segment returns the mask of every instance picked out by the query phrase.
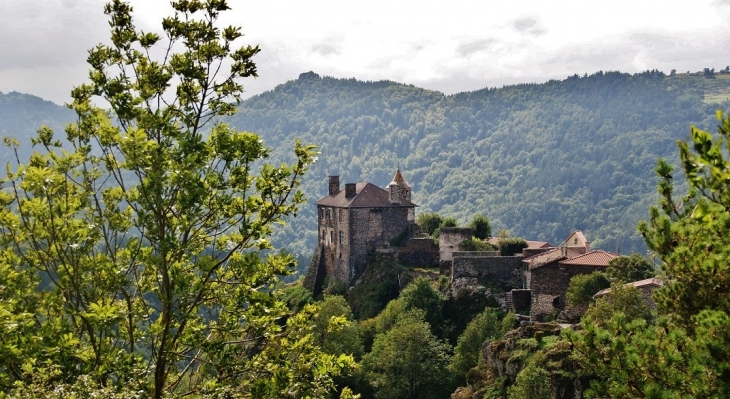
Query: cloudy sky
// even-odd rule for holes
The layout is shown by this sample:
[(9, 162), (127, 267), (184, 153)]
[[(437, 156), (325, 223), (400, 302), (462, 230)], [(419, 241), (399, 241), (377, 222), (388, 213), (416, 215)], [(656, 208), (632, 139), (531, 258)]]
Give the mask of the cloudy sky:
[[(334, 0), (270, 0), (258, 1), (228, 0), (234, 10), (224, 19), (224, 23), (240, 25), (246, 35), (242, 43), (259, 44), (263, 51), (256, 59), (261, 77), (244, 83), (248, 96), (260, 93), (310, 70), (328, 76), (366, 80), (392, 80), (441, 91), (447, 94), (509, 84), (562, 79), (570, 75), (612, 70), (636, 72), (648, 69), (694, 71), (709, 67), (720, 69), (730, 64), (730, 0), (625, 0), (603, 1), (581, 0), (448, 0), (380, 0), (356, 1)], [(67, 102), (71, 87), (85, 81), (87, 69), (85, 62), (87, 49), (101, 42), (108, 42), (108, 25), (102, 11), (104, 0), (3, 0), (0, 15), (0, 92), (17, 91), (34, 94), (58, 103)], [(160, 31), (160, 19), (171, 11), (167, 0), (131, 0), (138, 26), (147, 31)]]

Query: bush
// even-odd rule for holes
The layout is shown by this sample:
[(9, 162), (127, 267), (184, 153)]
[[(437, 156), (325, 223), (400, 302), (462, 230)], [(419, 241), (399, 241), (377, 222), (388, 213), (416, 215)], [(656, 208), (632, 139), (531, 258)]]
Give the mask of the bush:
[(443, 223), (443, 218), (439, 215), (435, 213), (422, 213), (416, 218), (416, 222), (420, 227), (425, 234), (429, 235), (433, 235)]
[(475, 238), (471, 238), (473, 239), (463, 241), (457, 245), (460, 251), (494, 251), (497, 249), (493, 245)]
[(516, 237), (512, 238), (504, 238), (500, 240), (498, 245), (500, 252), (500, 256), (513, 256), (521, 253), (523, 249), (529, 247), (525, 239)]
[(589, 303), (593, 300), (593, 296), (602, 289), (609, 288), (611, 284), (605, 273), (599, 272), (595, 272), (587, 275), (576, 275), (570, 280), (568, 289), (566, 293), (567, 298), (570, 305), (575, 306), (584, 305)]

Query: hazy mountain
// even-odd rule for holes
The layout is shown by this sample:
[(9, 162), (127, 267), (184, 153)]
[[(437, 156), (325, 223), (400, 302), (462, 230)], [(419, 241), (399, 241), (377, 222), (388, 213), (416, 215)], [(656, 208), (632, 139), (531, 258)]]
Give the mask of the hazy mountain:
[[(288, 151), (295, 137), (318, 145), (323, 153), (302, 186), (313, 203), (326, 193), (326, 175), (339, 174), (347, 182), (368, 180), (382, 187), (388, 184), (398, 164), (414, 189), (413, 198), (420, 212), (437, 212), (466, 224), (476, 212), (490, 216), (494, 233), (506, 228), (513, 235), (558, 243), (574, 229), (583, 230), (596, 247), (624, 253), (646, 250), (634, 227), (655, 201), (656, 181), (653, 170), (658, 157), (676, 159), (676, 139), (687, 138), (691, 123), (714, 131), (716, 108), (728, 106), (707, 101), (726, 97), (730, 87), (730, 75), (719, 75), (713, 80), (694, 75), (666, 76), (657, 70), (633, 75), (612, 72), (580, 77), (576, 75), (563, 80), (494, 88), (450, 96), (392, 82), (367, 82), (329, 78), (308, 73), (241, 104), (241, 112), (230, 120), (236, 128), (259, 132), (280, 158)], [(312, 249), (316, 242), (314, 204), (304, 209), (281, 238), (295, 253)]]
[[(316, 244), (315, 201), (326, 194), (327, 175), (339, 174), (342, 182), (370, 181), (382, 187), (389, 183), (398, 165), (413, 188), (413, 201), (420, 206), (416, 212), (437, 212), (466, 224), (474, 213), (484, 213), (491, 219), (494, 233), (506, 228), (511, 235), (558, 243), (576, 228), (584, 231), (595, 247), (624, 253), (646, 250), (634, 227), (640, 218), (646, 218), (648, 207), (656, 201), (654, 169), (658, 157), (676, 159), (676, 140), (687, 138), (691, 123), (714, 131), (716, 109), (727, 109), (730, 90), (730, 75), (718, 75), (712, 80), (696, 74), (669, 76), (653, 71), (633, 75), (611, 72), (580, 77), (576, 75), (560, 81), (493, 88), (447, 96), (440, 93), (387, 81), (375, 82), (328, 78), (310, 72), (242, 103), (238, 114), (227, 121), (239, 129), (257, 132), (274, 150), (272, 160), (290, 160), (294, 138), (320, 146), (321, 155), (306, 177), (302, 188), (310, 202), (276, 237), (277, 245), (297, 254), (308, 255)], [(71, 110), (26, 94), (0, 94), (0, 134), (27, 138), (42, 124), (49, 124), (63, 138), (62, 125), (74, 119)], [(26, 159), (31, 150), (25, 145), (20, 156)], [(0, 155), (7, 162), (10, 151), (2, 149)]]

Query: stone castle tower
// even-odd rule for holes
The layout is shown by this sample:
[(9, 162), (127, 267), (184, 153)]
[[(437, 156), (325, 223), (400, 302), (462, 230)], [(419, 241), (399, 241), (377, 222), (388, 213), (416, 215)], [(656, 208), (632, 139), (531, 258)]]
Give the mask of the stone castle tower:
[(364, 271), (368, 254), (377, 247), (389, 244), (391, 240), (403, 234), (410, 235), (415, 223), (415, 204), (411, 203), (411, 188), (398, 169), (392, 181), (385, 190), (369, 182), (346, 183), (343, 191), (340, 187), (339, 176), (329, 176), (328, 196), (317, 201), (318, 214), (318, 245), (305, 279), (305, 286), (317, 294), (321, 290), (325, 280), (341, 282), (351, 286)]

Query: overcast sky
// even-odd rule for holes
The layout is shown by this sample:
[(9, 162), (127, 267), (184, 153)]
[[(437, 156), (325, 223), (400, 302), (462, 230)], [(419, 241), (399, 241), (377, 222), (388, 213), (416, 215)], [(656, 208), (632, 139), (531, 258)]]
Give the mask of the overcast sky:
[[(730, 0), (685, 0), (681, 1), (629, 0), (600, 1), (582, 0), (451, 0), (447, 1), (415, 0), (381, 0), (355, 1), (333, 0), (270, 0), (256, 1), (228, 0), (233, 9), (223, 22), (242, 26), (245, 37), (241, 44), (259, 44), (263, 51), (256, 59), (261, 77), (243, 82), (248, 95), (261, 93), (311, 70), (323, 75), (364, 80), (391, 80), (436, 90), (449, 94), (508, 84), (562, 79), (570, 75), (612, 70), (636, 72), (648, 69), (694, 71), (708, 67), (720, 69), (730, 64)], [(104, 0), (3, 0), (0, 15), (0, 92), (16, 91), (33, 94), (58, 103), (68, 101), (71, 88), (85, 81), (88, 68), (85, 62), (87, 49), (108, 39), (108, 24), (102, 11)], [(168, 0), (132, 0), (137, 23), (144, 31), (159, 31), (161, 18), (171, 11)]]

